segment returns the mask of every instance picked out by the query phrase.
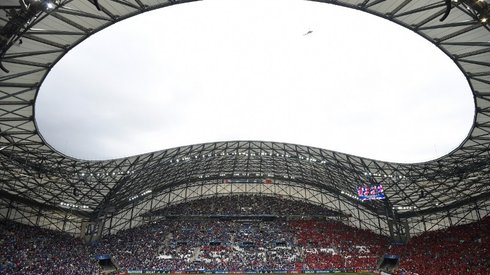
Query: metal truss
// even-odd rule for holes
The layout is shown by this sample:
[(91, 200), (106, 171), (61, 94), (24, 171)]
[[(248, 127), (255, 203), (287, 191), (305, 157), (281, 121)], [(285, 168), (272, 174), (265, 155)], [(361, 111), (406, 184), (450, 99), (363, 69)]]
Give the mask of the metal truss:
[[(0, 8), (0, 203), (0, 217), (23, 221), (76, 233), (80, 231), (80, 224), (84, 222), (104, 223), (106, 233), (141, 224), (143, 213), (167, 204), (199, 197), (240, 192), (222, 187), (224, 179), (272, 179), (274, 188), (284, 189), (272, 193), (315, 202), (352, 215), (354, 224), (394, 236), (412, 234), (478, 219), (488, 214), (490, 191), (490, 35), (487, 19), (489, 8), (486, 1), (474, 0), (449, 1), (433, 0), (372, 0), (318, 1), (364, 11), (394, 22), (415, 32), (434, 44), (457, 64), (467, 79), (473, 93), (475, 105), (474, 123), (468, 136), (456, 150), (437, 160), (414, 164), (388, 163), (321, 149), (290, 144), (255, 141), (236, 141), (191, 145), (120, 159), (101, 161), (78, 160), (61, 154), (46, 144), (37, 129), (34, 114), (34, 105), (39, 88), (50, 69), (71, 49), (96, 32), (124, 19), (144, 12), (189, 1), (143, 0), (57, 0), (55, 8), (50, 10), (28, 7), (15, 0), (7, 0)], [(360, 202), (354, 196), (356, 186), (368, 182), (383, 183), (388, 200), (384, 201)], [(260, 188), (250, 185), (248, 192), (262, 192)]]

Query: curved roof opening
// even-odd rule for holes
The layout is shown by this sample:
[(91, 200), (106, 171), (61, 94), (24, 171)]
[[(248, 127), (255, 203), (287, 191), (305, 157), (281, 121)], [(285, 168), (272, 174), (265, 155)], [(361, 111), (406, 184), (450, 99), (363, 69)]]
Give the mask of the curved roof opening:
[(36, 122), (45, 141), (64, 154), (83, 159), (111, 159), (197, 143), (231, 140), (260, 140), (302, 144), (380, 160), (406, 163), (425, 161), (441, 157), (456, 148), (467, 135), (473, 122), (474, 102), (468, 82), (453, 61), (436, 47), (416, 34), (393, 23), (369, 14), (333, 5), (298, 0), (250, 1), (209, 0), (173, 6), (146, 13), (123, 21), (93, 35), (72, 50), (56, 64), (43, 83), (36, 101)]

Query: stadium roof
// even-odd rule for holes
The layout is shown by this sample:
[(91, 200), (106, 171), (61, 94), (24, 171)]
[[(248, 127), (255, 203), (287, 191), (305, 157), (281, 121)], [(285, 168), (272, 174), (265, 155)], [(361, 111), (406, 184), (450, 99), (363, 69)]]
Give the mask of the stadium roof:
[[(124, 157), (192, 144), (233, 140), (262, 140), (306, 145), (384, 161), (408, 163), (428, 161), (445, 155), (456, 148), (466, 137), (473, 122), (475, 108), (472, 93), (465, 75), (447, 55), (422, 37), (405, 28), (373, 15), (338, 6), (302, 0), (208, 0), (156, 10), (127, 19), (93, 35), (68, 53), (53, 67), (39, 90), (35, 106), (35, 119), (42, 138), (57, 150), (69, 156), (89, 160), (104, 160)], [(358, 28), (358, 22), (363, 22), (363, 28)]]
[[(476, 109), (474, 124), (468, 137), (456, 150), (437, 160), (416, 164), (401, 164), (376, 161), (322, 149), (290, 144), (256, 141), (233, 141), (192, 145), (120, 159), (104, 161), (82, 161), (65, 156), (54, 150), (40, 138), (34, 119), (34, 106), (38, 89), (49, 71), (66, 52), (94, 33), (125, 18), (153, 9), (186, 2), (182, 1), (138, 0), (63, 0), (59, 1), (39, 0), (14, 1), (8, 0), (0, 4), (0, 52), (2, 72), (0, 76), (0, 197), (49, 209), (57, 209), (90, 218), (109, 208), (121, 209), (179, 185), (207, 181), (221, 182), (231, 179), (251, 178), (266, 179), (315, 187), (344, 201), (376, 213), (384, 212), (386, 205), (380, 202), (360, 203), (353, 192), (360, 182), (382, 182), (391, 206), (400, 206), (399, 215), (405, 217), (444, 211), (482, 200), (487, 201), (490, 194), (490, 137), (490, 50), (488, 18), (490, 14), (487, 2), (479, 0), (441, 1), (380, 0), (320, 1), (365, 11), (399, 24), (423, 36), (442, 50), (459, 66), (467, 78), (473, 91)], [(17, 43), (22, 43), (22, 47), (12, 47)]]

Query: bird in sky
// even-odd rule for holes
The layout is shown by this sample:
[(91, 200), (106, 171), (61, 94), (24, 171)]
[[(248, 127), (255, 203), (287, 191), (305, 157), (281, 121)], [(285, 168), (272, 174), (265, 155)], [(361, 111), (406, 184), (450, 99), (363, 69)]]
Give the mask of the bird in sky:
[(312, 33), (314, 31), (310, 30), (303, 35), (304, 36), (305, 36)]

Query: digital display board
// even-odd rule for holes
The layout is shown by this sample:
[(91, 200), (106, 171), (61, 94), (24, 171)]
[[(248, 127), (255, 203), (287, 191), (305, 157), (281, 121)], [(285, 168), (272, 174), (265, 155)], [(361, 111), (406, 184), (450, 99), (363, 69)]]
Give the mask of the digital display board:
[(372, 185), (365, 185), (357, 187), (357, 190), (358, 198), (363, 201), (370, 200), (380, 200), (385, 199), (385, 196), (383, 186), (380, 184), (376, 184)]

